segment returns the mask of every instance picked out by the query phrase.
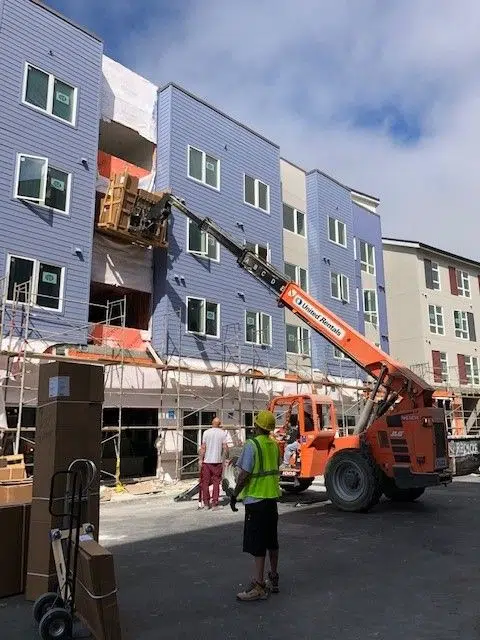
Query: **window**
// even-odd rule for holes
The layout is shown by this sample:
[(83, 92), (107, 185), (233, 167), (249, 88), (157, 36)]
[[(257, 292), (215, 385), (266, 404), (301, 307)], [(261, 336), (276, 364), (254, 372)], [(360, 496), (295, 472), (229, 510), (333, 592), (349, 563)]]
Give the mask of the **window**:
[(476, 341), (476, 333), (475, 326), (474, 317), (473, 313), (455, 310), (454, 312), (454, 316), (455, 336), (458, 338), (464, 339), (472, 341)]
[(284, 203), (283, 206), (283, 228), (296, 234), (305, 237), (305, 214), (302, 212)]
[(375, 251), (374, 246), (364, 241), (360, 240), (360, 256), (361, 270), (367, 273), (374, 275), (375, 273)]
[(259, 180), (244, 174), (244, 199), (245, 203), (249, 204), (266, 212), (269, 212), (270, 207), (269, 198), (269, 186)]
[(432, 351), (433, 374), (434, 382), (439, 383), (444, 383), (448, 382), (448, 360), (446, 352)]
[(333, 357), (336, 359), (346, 359), (346, 355), (341, 350), (336, 347), (333, 347)]
[(429, 318), (430, 332), (436, 334), (440, 335), (444, 335), (445, 331), (444, 332), (443, 310), (441, 306), (435, 305), (429, 305)]
[(345, 302), (349, 302), (349, 279), (344, 275), (331, 272), (331, 296), (336, 299), (341, 300)]
[(27, 63), (25, 70), (23, 93), (23, 102), (28, 105), (68, 123), (74, 125), (76, 120), (77, 96), (77, 89), (69, 84), (63, 82), (51, 74), (45, 72)]
[(271, 316), (261, 312), (247, 311), (245, 318), (245, 339), (247, 343), (254, 344), (271, 346)]
[(27, 295), (28, 287), (23, 286), (31, 282), (31, 303), (38, 307), (58, 311), (62, 310), (63, 303), (62, 298), (63, 292), (64, 268), (36, 260), (14, 256), (9, 256), (7, 268), (8, 279), (7, 302), (28, 302)]
[(298, 354), (307, 356), (310, 355), (310, 333), (308, 329), (300, 326), (286, 324), (286, 347), (287, 353)]
[(364, 290), (364, 320), (369, 323), (376, 327), (377, 327), (378, 323), (377, 299), (376, 290)]
[(424, 259), (424, 263), (425, 279), (426, 287), (433, 290), (440, 290), (440, 276), (439, 267), (438, 263), (432, 261), (428, 259)]
[(189, 158), (188, 161), (188, 176), (191, 178), (217, 190), (220, 188), (220, 164), (219, 160), (209, 155), (204, 152), (193, 147), (189, 146), (188, 151)]
[(441, 378), (443, 382), (448, 382), (449, 375), (448, 374), (448, 358), (447, 353), (443, 352), (440, 352), (440, 358)]
[(459, 296), (466, 297), (471, 297), (470, 288), (469, 276), (467, 272), (458, 270), (456, 271), (457, 291)]
[(346, 233), (346, 224), (337, 219), (330, 217), (328, 219), (328, 226), (329, 240), (332, 242), (345, 247), (347, 246)]
[(296, 282), (303, 290), (308, 291), (308, 283), (307, 270), (299, 266), (290, 263), (284, 262), (284, 271), (286, 276), (292, 281)]
[(217, 303), (208, 301), (202, 298), (197, 298), (189, 297), (187, 300), (187, 332), (219, 338), (219, 306)]
[(190, 218), (187, 225), (187, 251), (195, 255), (213, 260), (219, 262), (219, 245), (218, 241), (207, 233), (201, 230)]
[(17, 159), (15, 198), (35, 203), (62, 213), (67, 213), (69, 208), (71, 175), (65, 172), (50, 166), (47, 158), (18, 154)]
[(254, 253), (268, 263), (269, 259), (269, 248), (267, 244), (266, 246), (262, 245), (248, 242), (245, 242), (246, 249)]
[(480, 373), (478, 357), (468, 356), (464, 356), (465, 367), (466, 373), (466, 379), (468, 384), (473, 385), (480, 385)]

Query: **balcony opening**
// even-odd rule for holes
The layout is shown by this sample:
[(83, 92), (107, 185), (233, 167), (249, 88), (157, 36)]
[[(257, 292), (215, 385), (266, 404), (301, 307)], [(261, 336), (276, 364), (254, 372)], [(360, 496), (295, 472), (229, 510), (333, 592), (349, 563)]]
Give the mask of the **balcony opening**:
[[(126, 297), (125, 324), (126, 328), (133, 328), (141, 330), (148, 330), (151, 313), (151, 294), (146, 292), (139, 291), (96, 282), (92, 282), (90, 289), (89, 323), (94, 324), (108, 324), (116, 326), (122, 326), (123, 319), (119, 304), (113, 306), (114, 312), (107, 318), (107, 306)], [(118, 312), (114, 311), (118, 308)]]
[(99, 143), (99, 150), (146, 170), (151, 171), (153, 167), (155, 145), (141, 136), (136, 131), (116, 122), (109, 122), (101, 120), (100, 124)]

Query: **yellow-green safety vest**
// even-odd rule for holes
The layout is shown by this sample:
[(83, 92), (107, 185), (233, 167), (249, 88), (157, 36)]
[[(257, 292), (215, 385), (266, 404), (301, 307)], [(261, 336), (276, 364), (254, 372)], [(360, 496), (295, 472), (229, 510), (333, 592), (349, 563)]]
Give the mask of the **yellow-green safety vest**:
[(247, 497), (251, 497), (263, 499), (272, 498), (279, 498), (281, 494), (279, 483), (280, 472), (279, 469), (279, 447), (276, 441), (265, 435), (260, 435), (251, 439), (255, 452), (253, 469), (249, 479), (245, 487), (240, 493), (238, 497), (240, 499)]

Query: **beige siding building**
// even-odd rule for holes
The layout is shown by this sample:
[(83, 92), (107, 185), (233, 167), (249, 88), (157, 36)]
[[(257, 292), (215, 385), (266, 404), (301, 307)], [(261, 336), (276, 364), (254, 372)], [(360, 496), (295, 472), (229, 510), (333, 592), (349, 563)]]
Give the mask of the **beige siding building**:
[(476, 336), (480, 329), (480, 263), (418, 242), (384, 238), (383, 244), (390, 350), (392, 356), (400, 360), (437, 388), (436, 395), (441, 405), (449, 411), (457, 431), (475, 432), (480, 428), (480, 344)]

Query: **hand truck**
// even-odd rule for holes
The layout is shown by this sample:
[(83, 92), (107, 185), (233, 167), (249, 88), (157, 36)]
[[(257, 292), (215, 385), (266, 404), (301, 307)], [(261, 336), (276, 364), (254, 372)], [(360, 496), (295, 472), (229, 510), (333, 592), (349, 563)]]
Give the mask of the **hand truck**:
[[(59, 471), (52, 475), (49, 500), (49, 511), (51, 515), (62, 519), (61, 528), (52, 529), (50, 533), (51, 548), (55, 562), (58, 583), (57, 592), (45, 593), (36, 600), (33, 607), (33, 617), (38, 626), (39, 635), (42, 640), (72, 640), (74, 632), (75, 608), (75, 598), (77, 575), (79, 547), (80, 540), (93, 540), (94, 525), (82, 522), (82, 510), (85, 515), (89, 497), (89, 490), (97, 474), (97, 468), (91, 460), (77, 459), (72, 462), (66, 471)], [(65, 493), (63, 497), (63, 508), (58, 513), (54, 507), (56, 489), (58, 480), (63, 477), (65, 481)]]

